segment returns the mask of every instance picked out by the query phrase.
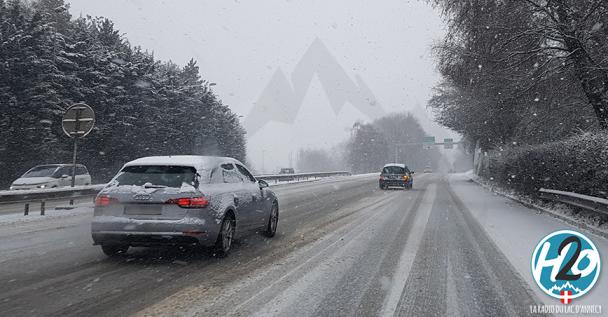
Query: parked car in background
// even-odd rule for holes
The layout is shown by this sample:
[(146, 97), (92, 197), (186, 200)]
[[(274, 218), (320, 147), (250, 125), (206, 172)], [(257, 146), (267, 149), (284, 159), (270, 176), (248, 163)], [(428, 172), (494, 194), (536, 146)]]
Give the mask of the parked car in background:
[(402, 187), (405, 189), (411, 189), (413, 186), (413, 176), (414, 172), (409, 170), (407, 166), (403, 164), (396, 164), (386, 164), (383, 168), (380, 175), (379, 180), (379, 188), (384, 190), (390, 187)]
[[(295, 174), (295, 172), (294, 168), (281, 168), (279, 172), (279, 175), (286, 175)], [(281, 180), (286, 181), (292, 181), (296, 179), (293, 177), (286, 177)]]
[(247, 232), (262, 231), (269, 237), (273, 237), (276, 232), (279, 214), (278, 200), (265, 181), (256, 179), (242, 163), (235, 159), (226, 157), (192, 156), (144, 157), (127, 163), (99, 194), (96, 198), (92, 228), (92, 237), (95, 245), (101, 245), (103, 252), (110, 256), (127, 252), (129, 246), (189, 245), (214, 247), (217, 255), (224, 256), (230, 251), (234, 239)]
[(295, 172), (294, 168), (281, 168), (281, 171), (280, 169), (279, 174), (295, 174)]
[[(14, 190), (43, 189), (71, 186), (73, 164), (49, 164), (47, 165), (39, 165), (34, 167), (29, 170), (19, 178), (13, 182), (9, 189)], [(84, 165), (76, 164), (76, 170), (75, 185), (91, 185), (91, 177), (87, 169)]]

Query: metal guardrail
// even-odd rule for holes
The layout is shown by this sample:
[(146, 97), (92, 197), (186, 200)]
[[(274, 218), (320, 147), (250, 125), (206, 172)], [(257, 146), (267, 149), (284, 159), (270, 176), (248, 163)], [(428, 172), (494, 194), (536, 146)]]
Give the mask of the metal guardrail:
[(546, 189), (542, 188), (539, 190), (541, 199), (556, 201), (575, 206), (588, 210), (608, 215), (608, 199), (601, 198), (569, 192), (559, 191), (560, 190)]
[(308, 173), (286, 174), (262, 175), (254, 176), (258, 179), (269, 181), (273, 181), (273, 180), (277, 182), (282, 181), (305, 180), (312, 178), (317, 178), (337, 176), (350, 176), (351, 174), (350, 172), (342, 171), (338, 171), (334, 172), (328, 172)]
[(23, 203), (24, 205), (23, 209), (24, 215), (28, 215), (30, 212), (30, 206), (39, 203), (40, 205), (40, 215), (45, 216), (46, 203), (55, 200), (70, 200), (70, 205), (72, 205), (75, 198), (94, 197), (106, 184), (95, 185), (71, 187), (45, 189), (4, 191), (0, 191), (0, 205), (8, 205), (12, 204)]
[(48, 189), (24, 190), (2, 191), (0, 193), (0, 204), (25, 202), (30, 201), (53, 200), (60, 199), (77, 198), (85, 196), (95, 196), (106, 184), (102, 184), (100, 185), (80, 186), (72, 187), (54, 188)]
[[(0, 191), (0, 205), (20, 203), (24, 203), (24, 214), (28, 215), (31, 203), (40, 203), (41, 207), (41, 215), (44, 215), (45, 203), (50, 200), (67, 199), (71, 200), (84, 197), (95, 196), (106, 184), (95, 185), (45, 189), (25, 190)], [(351, 172), (339, 171), (337, 172), (303, 173), (293, 174), (259, 175), (254, 177), (261, 180), (270, 181), (274, 181), (277, 183), (281, 181), (294, 181), (315, 178), (338, 176), (350, 176)]]

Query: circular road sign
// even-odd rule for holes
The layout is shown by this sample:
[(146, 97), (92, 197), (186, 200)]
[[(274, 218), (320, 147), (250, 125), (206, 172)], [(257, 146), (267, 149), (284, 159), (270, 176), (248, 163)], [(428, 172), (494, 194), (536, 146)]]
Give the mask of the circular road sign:
[(94, 126), (95, 120), (95, 115), (93, 109), (89, 106), (83, 103), (79, 103), (71, 106), (67, 109), (63, 117), (62, 122), (62, 126), (64, 133), (70, 137), (75, 138), (80, 138), (84, 137), (89, 134)]

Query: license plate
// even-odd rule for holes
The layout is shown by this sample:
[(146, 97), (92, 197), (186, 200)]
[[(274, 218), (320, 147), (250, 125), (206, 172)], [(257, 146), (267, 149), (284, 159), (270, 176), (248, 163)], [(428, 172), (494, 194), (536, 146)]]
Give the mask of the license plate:
[(160, 205), (147, 205), (144, 204), (140, 205), (133, 205), (125, 206), (124, 213), (127, 215), (160, 215), (162, 212), (162, 206)]

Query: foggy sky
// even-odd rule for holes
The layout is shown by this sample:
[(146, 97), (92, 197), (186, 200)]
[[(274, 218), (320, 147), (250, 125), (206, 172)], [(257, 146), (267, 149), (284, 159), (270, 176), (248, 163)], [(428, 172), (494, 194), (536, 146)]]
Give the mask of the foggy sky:
[[(266, 0), (262, 1), (228, 0), (207, 1), (195, 0), (168, 1), (154, 0), (70, 0), (72, 15), (104, 16), (111, 19), (132, 44), (154, 52), (156, 58), (183, 65), (192, 57), (198, 61), (203, 78), (217, 84), (213, 88), (223, 101), (244, 119), (278, 68), (289, 75), (316, 38), (323, 42), (333, 56), (352, 79), (358, 76), (366, 83), (385, 112), (398, 112), (416, 109), (419, 115), (431, 117), (430, 113), (424, 110), (432, 88), (439, 81), (430, 46), (444, 35), (445, 27), (438, 12), (422, 1), (386, 0), (382, 1), (344, 0)], [(318, 79), (314, 77), (294, 124), (270, 123), (253, 135), (248, 135), (248, 162), (259, 170), (263, 166), (268, 173), (287, 165), (300, 147), (328, 147), (346, 139), (355, 120), (370, 121), (368, 117), (350, 105), (344, 107), (335, 115)], [(434, 125), (423, 122), (424, 127), (439, 138), (451, 136)]]

